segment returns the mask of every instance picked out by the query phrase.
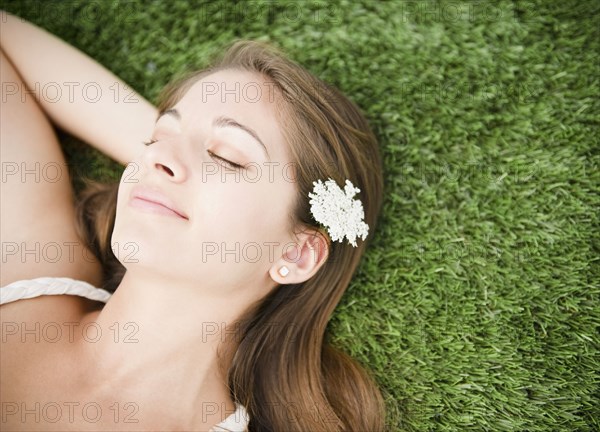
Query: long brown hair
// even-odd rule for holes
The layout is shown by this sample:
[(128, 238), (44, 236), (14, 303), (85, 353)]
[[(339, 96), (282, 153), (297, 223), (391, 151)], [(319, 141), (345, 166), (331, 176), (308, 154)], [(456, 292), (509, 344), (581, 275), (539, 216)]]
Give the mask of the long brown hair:
[[(382, 202), (383, 190), (382, 166), (377, 141), (362, 113), (356, 105), (337, 90), (319, 79), (269, 45), (253, 41), (236, 41), (213, 67), (190, 74), (166, 87), (161, 96), (158, 108), (162, 112), (174, 106), (192, 85), (203, 77), (218, 70), (233, 69), (253, 72), (273, 83), (278, 92), (278, 114), (295, 168), (296, 202), (290, 213), (292, 235), (301, 227), (315, 229), (328, 236), (311, 215), (308, 197), (315, 180), (333, 178), (342, 188), (347, 178), (360, 190), (358, 197), (364, 205), (366, 223), (371, 227), (366, 241), (358, 240), (358, 247), (328, 240), (328, 259), (312, 278), (302, 283), (279, 285), (258, 303), (249, 308), (237, 323), (236, 343), (224, 349), (227, 378), (233, 400), (245, 406), (250, 416), (249, 431), (381, 431), (384, 427), (384, 405), (380, 392), (369, 374), (351, 358), (328, 344), (326, 340), (327, 323), (351, 280), (376, 227)], [(78, 209), (80, 231), (105, 266), (105, 289), (115, 290), (125, 270), (111, 253), (110, 242), (116, 207), (116, 186), (91, 186), (82, 194)]]

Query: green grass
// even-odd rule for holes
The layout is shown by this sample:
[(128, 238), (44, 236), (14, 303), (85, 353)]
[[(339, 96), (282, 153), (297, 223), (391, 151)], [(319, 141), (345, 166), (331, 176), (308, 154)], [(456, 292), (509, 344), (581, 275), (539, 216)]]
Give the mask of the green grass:
[[(599, 3), (594, 1), (406, 2), (354, 1), (246, 4), (234, 10), (223, 4), (144, 3), (76, 2), (58, 3), (2, 2), (2, 7), (51, 31), (101, 62), (152, 101), (175, 73), (202, 66), (235, 37), (271, 40), (311, 71), (344, 91), (363, 108), (380, 140), (385, 166), (386, 195), (381, 225), (357, 275), (330, 323), (333, 341), (372, 369), (387, 398), (389, 431), (590, 431), (600, 429), (598, 329), (600, 321), (598, 255), (599, 163)], [(116, 179), (118, 166), (75, 140), (62, 136), (70, 162), (83, 172), (100, 179)]]

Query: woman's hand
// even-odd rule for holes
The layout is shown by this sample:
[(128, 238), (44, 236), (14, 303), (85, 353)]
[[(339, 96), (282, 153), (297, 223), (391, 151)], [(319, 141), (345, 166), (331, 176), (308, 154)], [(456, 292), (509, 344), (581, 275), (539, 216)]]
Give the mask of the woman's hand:
[(143, 148), (142, 143), (150, 137), (159, 111), (155, 107), (100, 64), (72, 46), (44, 30), (4, 11), (0, 11), (0, 48), (18, 72), (27, 88), (17, 83), (3, 83), (2, 97), (35, 98), (45, 113), (55, 124), (69, 133), (88, 143), (124, 165), (134, 159)]

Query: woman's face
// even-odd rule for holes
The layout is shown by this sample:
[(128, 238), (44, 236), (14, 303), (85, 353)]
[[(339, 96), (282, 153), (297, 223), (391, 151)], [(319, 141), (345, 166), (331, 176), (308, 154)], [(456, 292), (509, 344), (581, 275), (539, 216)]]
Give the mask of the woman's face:
[[(244, 71), (224, 70), (207, 76), (193, 85), (180, 101), (157, 121), (151, 139), (157, 141), (142, 149), (138, 157), (125, 169), (119, 187), (116, 218), (112, 239), (112, 247), (115, 254), (128, 271), (141, 271), (174, 282), (220, 290), (225, 294), (247, 289), (251, 280), (266, 286), (270, 284), (269, 271), (285, 253), (293, 259), (296, 252), (293, 241), (288, 232), (289, 224), (288, 217), (296, 192), (293, 168), (276, 114), (276, 98), (272, 86), (261, 76)], [(247, 168), (232, 168), (216, 156)], [(157, 200), (171, 209), (161, 206)]]

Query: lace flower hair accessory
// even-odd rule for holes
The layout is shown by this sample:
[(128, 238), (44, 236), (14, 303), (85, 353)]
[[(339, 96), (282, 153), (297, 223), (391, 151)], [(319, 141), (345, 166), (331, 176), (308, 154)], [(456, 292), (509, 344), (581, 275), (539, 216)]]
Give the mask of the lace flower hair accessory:
[(321, 180), (313, 182), (313, 193), (309, 193), (311, 208), (310, 210), (315, 220), (326, 227), (332, 241), (337, 241), (342, 242), (345, 236), (351, 245), (357, 247), (355, 238), (360, 237), (363, 241), (368, 234), (369, 226), (363, 221), (364, 217), (364, 212), (362, 202), (357, 199), (353, 199), (353, 195), (361, 191), (346, 179), (344, 192), (331, 177), (323, 184)]

